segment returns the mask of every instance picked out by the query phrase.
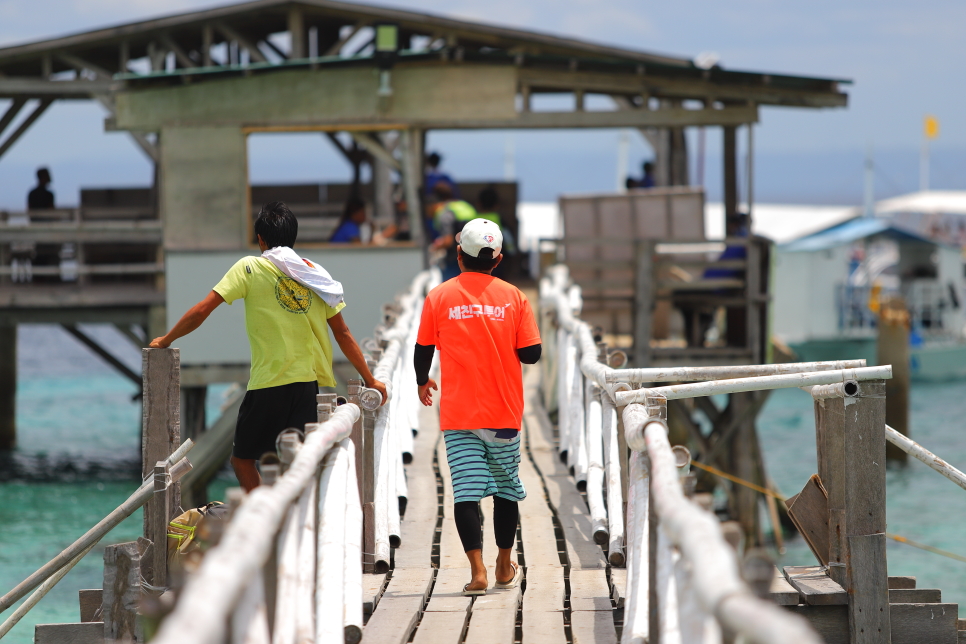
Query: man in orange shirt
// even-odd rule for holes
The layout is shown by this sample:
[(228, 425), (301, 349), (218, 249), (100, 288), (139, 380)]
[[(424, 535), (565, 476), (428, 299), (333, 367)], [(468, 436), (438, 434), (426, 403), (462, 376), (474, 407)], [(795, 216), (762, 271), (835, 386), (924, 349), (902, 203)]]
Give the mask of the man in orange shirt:
[(474, 219), (466, 224), (456, 238), (460, 275), (434, 288), (425, 299), (414, 357), (420, 401), (426, 406), (432, 405), (432, 392), (438, 385), (428, 376), (436, 347), (440, 349), (442, 390), (440, 405), (440, 425), (444, 435), (454, 491), (454, 518), (471, 567), (472, 579), (464, 588), (464, 595), (485, 595), (488, 583), (482, 556), (482, 531), (479, 504), (483, 497), (494, 496), (494, 533), (499, 551), (495, 571), (497, 588), (513, 588), (520, 580), (521, 570), (511, 557), (519, 516), (517, 503), (527, 495), (518, 475), (520, 456), (520, 432), (523, 410), (522, 363), (535, 364), (541, 352), (539, 331), (527, 298), (516, 288), (490, 274), (500, 262), (503, 238), (498, 224), (485, 219)]

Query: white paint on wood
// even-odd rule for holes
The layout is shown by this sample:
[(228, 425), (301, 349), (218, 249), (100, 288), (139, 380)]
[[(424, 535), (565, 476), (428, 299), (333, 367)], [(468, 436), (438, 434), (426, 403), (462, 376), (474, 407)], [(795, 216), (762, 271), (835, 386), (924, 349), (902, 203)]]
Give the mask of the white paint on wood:
[[(343, 589), (344, 601), (344, 624), (347, 640), (350, 634), (360, 634), (363, 626), (363, 577), (362, 564), (363, 513), (357, 485), (346, 484), (346, 496)], [(341, 448), (346, 452), (347, 472), (346, 481), (356, 481), (355, 460), (355, 444), (347, 438), (341, 442)]]
[[(318, 485), (318, 504), (319, 521), (317, 535), (314, 540), (316, 569), (314, 595), (314, 604), (310, 610), (315, 616), (314, 639), (320, 643), (339, 640), (344, 635), (344, 606), (348, 604), (345, 585), (348, 555), (346, 546), (347, 516), (349, 511), (347, 495), (349, 487), (358, 490), (357, 486), (348, 484), (349, 478), (348, 450), (339, 445), (332, 448), (326, 457)], [(361, 569), (361, 559), (354, 561), (354, 567)], [(310, 602), (314, 594), (309, 592)]]

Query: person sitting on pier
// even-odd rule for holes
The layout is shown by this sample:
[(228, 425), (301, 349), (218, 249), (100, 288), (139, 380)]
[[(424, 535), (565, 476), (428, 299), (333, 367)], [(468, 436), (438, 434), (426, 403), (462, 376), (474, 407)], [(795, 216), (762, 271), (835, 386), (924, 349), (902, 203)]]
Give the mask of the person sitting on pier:
[(330, 237), (329, 243), (365, 243), (371, 239), (371, 231), (366, 228), (367, 215), (365, 204), (360, 198), (353, 196), (347, 202), (342, 216), (338, 225)]
[(426, 297), (415, 346), (414, 361), (420, 402), (432, 406), (432, 391), (438, 387), (429, 374), (436, 346), (440, 349), (443, 388), (440, 403), (440, 418), (452, 480), (455, 524), (471, 567), (472, 579), (464, 588), (463, 595), (484, 595), (488, 586), (487, 573), (482, 557), (482, 530), (479, 504), (484, 497), (493, 496), (493, 527), (498, 550), (495, 573), (497, 588), (513, 588), (520, 580), (521, 570), (511, 557), (519, 516), (517, 503), (527, 495), (517, 473), (520, 461), (520, 432), (524, 402), (521, 363), (534, 364), (540, 359), (541, 345), (539, 330), (527, 298), (515, 287), (490, 275), (502, 258), (502, 235), (498, 225), (485, 219), (473, 219), (456, 235), (460, 275), (434, 288)]
[(261, 484), (256, 462), (265, 452), (275, 452), (276, 439), (282, 430), (291, 427), (301, 428), (317, 419), (316, 396), (319, 386), (335, 387), (329, 329), (348, 360), (356, 369), (368, 387), (380, 391), (386, 401), (386, 386), (374, 378), (360, 349), (340, 313), (345, 306), (340, 284), (305, 259), (306, 265), (328, 280), (328, 288), (321, 296), (319, 288), (294, 278), (298, 273), (276, 263), (281, 250), (292, 256), (298, 230), (298, 220), (282, 202), (273, 202), (263, 206), (253, 226), (263, 257), (245, 257), (237, 261), (206, 298), (187, 311), (167, 334), (151, 341), (150, 348), (164, 348), (198, 328), (221, 303), (244, 299), (246, 324), (251, 350), (251, 373), (247, 392), (239, 410), (232, 453), (231, 462), (240, 484), (247, 492)]

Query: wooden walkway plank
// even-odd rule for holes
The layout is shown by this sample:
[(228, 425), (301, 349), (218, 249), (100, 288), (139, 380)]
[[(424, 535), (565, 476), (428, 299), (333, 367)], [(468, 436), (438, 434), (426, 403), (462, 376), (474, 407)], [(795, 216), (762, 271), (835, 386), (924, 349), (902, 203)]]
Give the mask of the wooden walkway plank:
[(784, 576), (781, 570), (776, 565), (775, 570), (775, 575), (772, 581), (769, 591), (769, 597), (779, 605), (786, 606), (794, 606), (799, 604), (800, 600), (800, 596), (798, 590), (791, 585)]
[(572, 570), (570, 572), (570, 607), (572, 611), (612, 611), (611, 593), (607, 582), (605, 570)]
[(465, 611), (462, 612), (425, 612), (413, 640), (413, 644), (460, 644), (470, 614)]
[(585, 503), (569, 477), (544, 476), (550, 502), (554, 507), (565, 538), (568, 560), (571, 570), (588, 569), (607, 569), (607, 564), (600, 546), (593, 541), (593, 526)]
[(469, 581), (470, 577), (468, 569), (452, 568), (442, 568), (437, 572), (435, 584), (426, 611), (431, 612), (460, 612), (467, 613), (472, 602), (472, 598), (462, 596), (463, 586)]
[(407, 642), (419, 618), (425, 601), (433, 582), (433, 569), (427, 567), (422, 569), (404, 569), (395, 571), (382, 598), (363, 631), (363, 641), (372, 644), (403, 644)]
[(374, 610), (382, 596), (386, 585), (386, 574), (371, 574), (365, 573), (363, 576), (362, 588), (363, 586), (363, 611), (365, 615), (370, 615)]
[(616, 628), (614, 624), (612, 611), (572, 611), (571, 616), (571, 631), (574, 644), (617, 644)]
[(564, 622), (564, 615), (562, 611), (527, 610), (525, 602), (522, 614), (522, 644), (566, 644), (567, 641)]
[(611, 590), (611, 596), (617, 608), (623, 607), (626, 593), (626, 568), (611, 568), (610, 574)]
[(432, 547), (439, 510), (437, 491), (437, 481), (433, 463), (437, 443), (442, 441), (438, 427), (438, 408), (421, 408), (420, 415), (420, 431), (414, 440), (413, 457), (412, 463), (406, 466), (408, 493), (408, 500), (405, 514), (401, 521), (400, 528), (401, 546), (394, 551), (394, 564), (397, 569), (428, 567), (431, 563)]
[(783, 570), (787, 581), (799, 592), (802, 602), (809, 605), (848, 605), (848, 593), (837, 583), (831, 579), (821, 566), (786, 566)]
[(562, 568), (558, 551), (552, 513), (547, 503), (542, 480), (531, 462), (528, 454), (524, 453), (521, 460), (520, 479), (527, 491), (527, 497), (520, 505), (520, 520), (523, 552), (528, 571), (538, 567)]
[[(515, 638), (516, 606), (484, 609), (477, 609), (476, 604), (486, 597), (491, 599), (501, 592), (510, 595), (509, 591), (498, 591), (498, 593), (490, 594), (477, 598), (474, 602), (474, 608), (471, 614), (464, 644), (505, 644), (512, 643)], [(494, 604), (504, 604), (508, 598), (503, 598), (502, 600), (498, 599)], [(519, 587), (515, 594), (519, 599)]]
[(563, 611), (566, 590), (563, 569), (547, 567), (542, 568), (528, 567), (526, 574), (526, 591), (523, 598), (523, 611), (544, 611), (548, 612)]

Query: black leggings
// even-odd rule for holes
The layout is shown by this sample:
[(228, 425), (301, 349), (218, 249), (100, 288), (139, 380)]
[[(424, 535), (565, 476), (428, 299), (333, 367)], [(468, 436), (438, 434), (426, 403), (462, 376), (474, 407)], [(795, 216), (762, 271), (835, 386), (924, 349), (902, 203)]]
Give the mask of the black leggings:
[[(454, 503), (454, 514), (456, 526), (465, 552), (482, 548), (482, 526), (479, 502), (467, 502)], [(493, 522), (494, 536), (499, 549), (509, 549), (513, 547), (519, 518), (517, 502), (494, 496)]]

